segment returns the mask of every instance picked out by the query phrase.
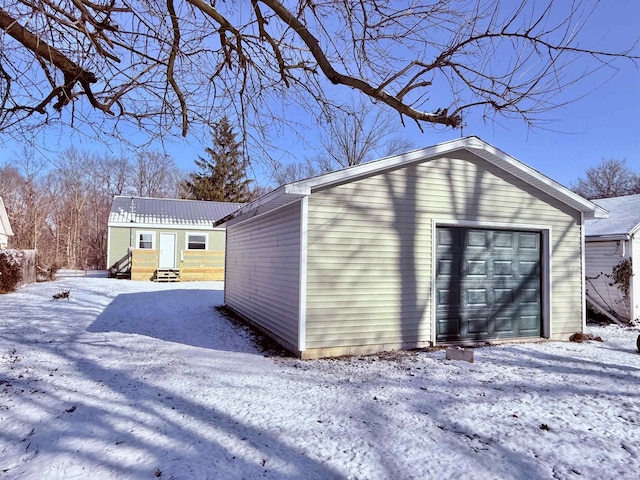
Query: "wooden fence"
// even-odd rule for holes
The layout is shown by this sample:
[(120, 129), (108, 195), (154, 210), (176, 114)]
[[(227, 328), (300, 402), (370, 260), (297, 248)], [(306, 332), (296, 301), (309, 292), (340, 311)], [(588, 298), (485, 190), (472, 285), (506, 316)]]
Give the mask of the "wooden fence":
[(148, 281), (153, 279), (158, 268), (159, 254), (159, 250), (145, 249), (131, 249), (131, 280), (144, 280)]
[(181, 281), (190, 281), (205, 280), (209, 281), (218, 280), (224, 280), (224, 267), (225, 251), (185, 250), (181, 251), (180, 272), (180, 277)]
[[(224, 280), (224, 251), (183, 250), (180, 253), (179, 271), (180, 281), (220, 281)], [(159, 254), (158, 250), (144, 249), (133, 249), (131, 252), (131, 279), (147, 281), (154, 279), (157, 268), (158, 270)]]

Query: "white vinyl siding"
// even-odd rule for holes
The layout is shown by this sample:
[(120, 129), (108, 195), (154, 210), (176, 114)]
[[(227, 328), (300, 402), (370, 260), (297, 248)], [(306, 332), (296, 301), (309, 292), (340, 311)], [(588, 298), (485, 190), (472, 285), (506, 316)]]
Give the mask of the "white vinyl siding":
[(225, 291), (225, 305), (271, 332), (290, 348), (297, 352), (298, 346), (299, 309), (300, 235), (300, 202), (296, 203), (250, 220), (227, 228)]
[(640, 317), (640, 239), (636, 239), (634, 235), (630, 241), (631, 245), (632, 273), (630, 290), (631, 294), (630, 302), (632, 306), (632, 310), (631, 311), (633, 319), (637, 321)]
[(585, 250), (586, 274), (586, 293), (599, 304), (614, 311), (623, 318), (629, 318), (632, 314), (629, 301), (625, 299), (622, 293), (613, 283), (610, 277), (615, 266), (628, 257), (632, 252), (630, 248), (630, 242), (626, 240), (612, 240), (610, 241), (587, 241)]
[(432, 253), (432, 221), (496, 223), (507, 225), (548, 225), (551, 229), (552, 337), (562, 338), (581, 329), (583, 307), (580, 294), (582, 282), (580, 213), (474, 155), (460, 152), (451, 158), (441, 158), (383, 173), (312, 194), (309, 201), (308, 243), (307, 348), (323, 348), (352, 345), (396, 344), (403, 345), (419, 344), (431, 341)]

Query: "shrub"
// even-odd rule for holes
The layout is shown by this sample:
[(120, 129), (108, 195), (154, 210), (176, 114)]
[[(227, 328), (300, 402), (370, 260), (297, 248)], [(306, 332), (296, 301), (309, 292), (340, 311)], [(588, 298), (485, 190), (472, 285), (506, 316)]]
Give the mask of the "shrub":
[(613, 268), (611, 278), (613, 279), (613, 283), (623, 294), (625, 298), (629, 298), (629, 291), (632, 274), (632, 264), (631, 257), (627, 259), (623, 260)]
[(0, 293), (6, 293), (15, 291), (22, 281), (22, 263), (24, 258), (24, 254), (22, 251), (10, 249), (6, 249), (4, 250), (0, 250)]

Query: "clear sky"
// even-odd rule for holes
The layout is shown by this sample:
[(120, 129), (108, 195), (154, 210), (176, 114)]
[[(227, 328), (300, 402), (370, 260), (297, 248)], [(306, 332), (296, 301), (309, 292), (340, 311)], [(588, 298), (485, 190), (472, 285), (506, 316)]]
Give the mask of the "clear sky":
[[(495, 122), (486, 123), (475, 116), (470, 116), (462, 133), (466, 135), (476, 135), (555, 180), (568, 186), (584, 173), (587, 167), (596, 165), (606, 158), (625, 159), (631, 169), (640, 173), (640, 69), (630, 61), (616, 61), (617, 70), (606, 69), (585, 81), (567, 93), (567, 100), (585, 95), (569, 105), (550, 112), (543, 119), (550, 122), (532, 129), (521, 121), (497, 118)], [(583, 38), (602, 50), (616, 50), (631, 46), (640, 35), (640, 0), (605, 0), (600, 6), (597, 14), (583, 31)], [(154, 145), (158, 149), (162, 148), (175, 158), (180, 168), (186, 171), (193, 171), (195, 167), (193, 161), (204, 152), (208, 139), (197, 140), (193, 138), (185, 139), (168, 139), (164, 146)], [(105, 151), (107, 147), (87, 139), (77, 140), (64, 131), (51, 132), (41, 144), (41, 154), (53, 159), (58, 149), (62, 150), (72, 144), (79, 149), (98, 153)], [(426, 128), (423, 134), (412, 122), (407, 122), (407, 127), (398, 129), (400, 134), (412, 140), (417, 149), (462, 136), (460, 131)], [(4, 141), (3, 150), (0, 154), (0, 163), (7, 161), (21, 150), (20, 144), (0, 137)], [(313, 156), (312, 148), (296, 144), (298, 159)], [(265, 173), (256, 165), (255, 174), (262, 185), (268, 181)], [(111, 145), (110, 149), (115, 154), (120, 154), (120, 146)], [(585, 66), (574, 64), (575, 71), (580, 71)], [(640, 48), (636, 48), (635, 53), (640, 55)]]
[[(630, 61), (615, 62), (619, 70), (606, 69), (567, 92), (567, 99), (585, 96), (567, 106), (548, 113), (545, 118), (553, 122), (531, 129), (521, 121), (499, 119), (494, 123), (485, 123), (480, 119), (469, 118), (463, 135), (476, 135), (555, 180), (567, 186), (583, 175), (587, 168), (598, 164), (605, 158), (624, 159), (632, 170), (640, 172), (640, 69)], [(595, 16), (584, 30), (584, 39), (592, 40), (598, 47), (614, 50), (631, 46), (640, 35), (640, 0), (616, 0), (602, 2)], [(417, 147), (426, 146), (459, 137), (460, 131), (431, 131), (422, 134), (413, 130), (410, 135)], [(577, 64), (573, 67), (580, 72), (581, 65)], [(635, 48), (636, 55), (640, 55), (640, 48)]]

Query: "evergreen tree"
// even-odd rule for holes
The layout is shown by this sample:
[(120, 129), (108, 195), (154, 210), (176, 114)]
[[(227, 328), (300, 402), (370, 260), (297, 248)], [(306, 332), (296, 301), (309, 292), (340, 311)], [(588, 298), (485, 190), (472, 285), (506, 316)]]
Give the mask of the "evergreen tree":
[(215, 124), (212, 132), (213, 146), (205, 149), (209, 157), (208, 159), (201, 157), (194, 161), (199, 170), (198, 172), (189, 174), (189, 180), (184, 181), (182, 197), (190, 199), (229, 202), (246, 202), (252, 199), (249, 187), (250, 180), (246, 178), (247, 163), (243, 156), (240, 148), (241, 143), (236, 140), (236, 135), (226, 115), (219, 122)]

